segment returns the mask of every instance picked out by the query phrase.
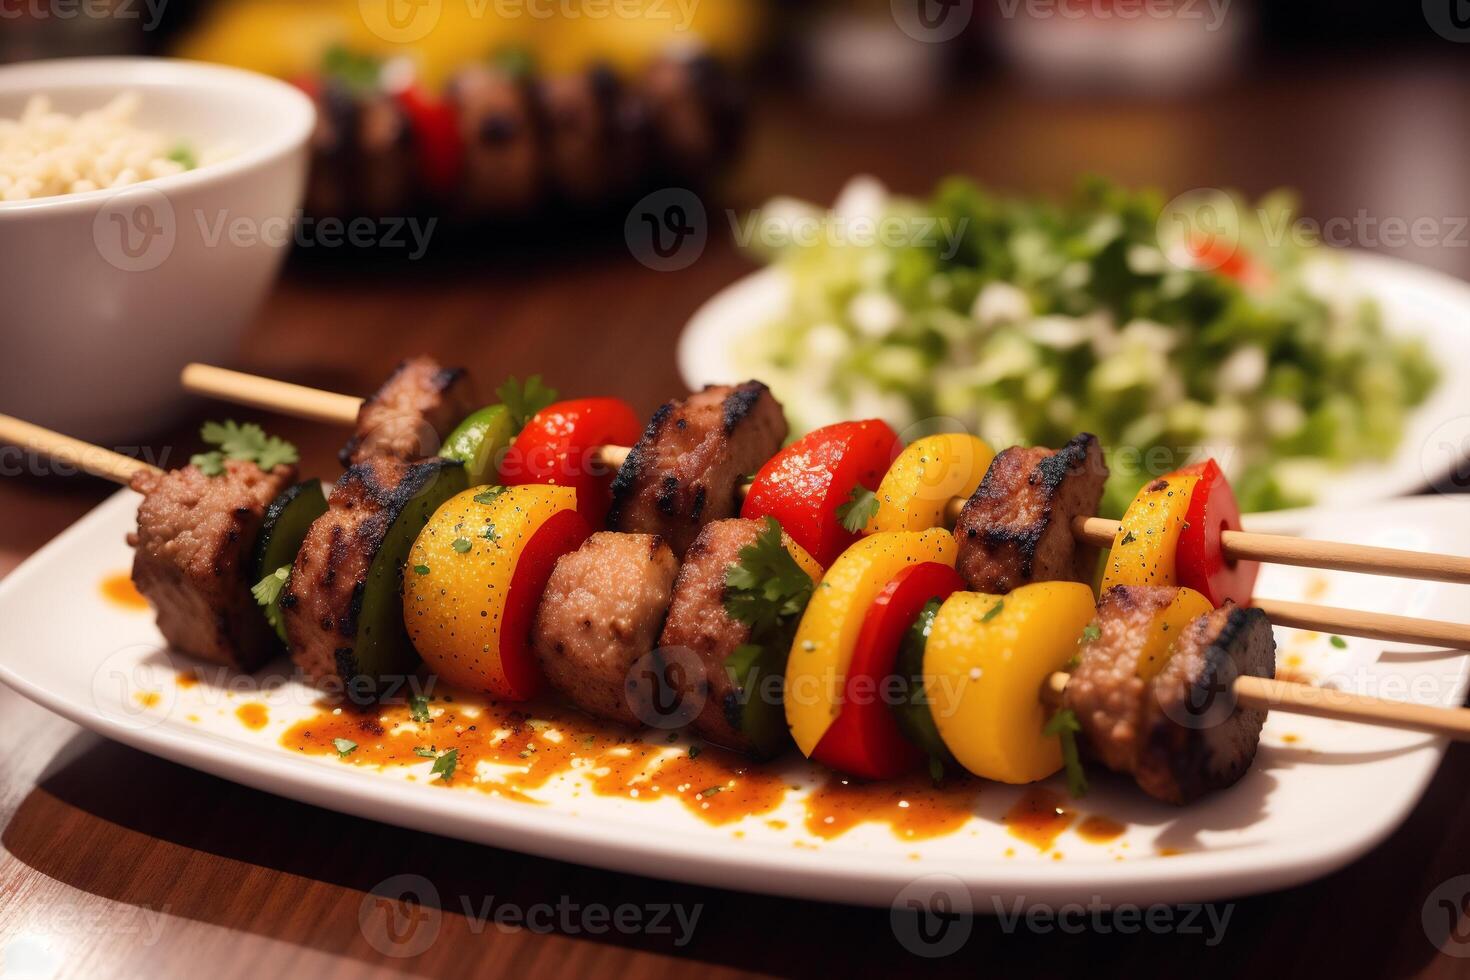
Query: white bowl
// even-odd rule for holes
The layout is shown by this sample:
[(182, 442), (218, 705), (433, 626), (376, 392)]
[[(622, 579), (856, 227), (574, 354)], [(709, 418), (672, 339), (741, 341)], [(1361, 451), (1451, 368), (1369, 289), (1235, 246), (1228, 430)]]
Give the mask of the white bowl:
[(303, 197), (315, 113), (311, 100), (290, 85), (246, 71), (191, 62), (134, 58), (48, 60), (0, 68), (0, 117), (16, 118), (32, 95), (47, 94), (56, 110), (72, 114), (102, 106), (122, 91), (135, 91), (142, 97), (135, 125), (180, 139), (197, 152), (223, 147), (229, 156), (184, 173), (123, 188), (0, 204), (0, 411), (94, 441), (114, 444), (159, 430), (183, 403), (177, 375), (184, 362), (227, 360), (268, 292), (290, 245), (292, 222)]

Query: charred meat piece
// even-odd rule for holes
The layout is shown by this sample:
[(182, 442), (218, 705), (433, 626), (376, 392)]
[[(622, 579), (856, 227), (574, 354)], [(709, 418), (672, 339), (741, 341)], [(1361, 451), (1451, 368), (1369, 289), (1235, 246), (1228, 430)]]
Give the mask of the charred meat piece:
[(959, 546), (957, 568), (973, 591), (1000, 594), (1031, 582), (1067, 580), (1090, 583), (1094, 576), (1098, 549), (1077, 543), (1070, 528), (1074, 517), (1095, 515), (1108, 474), (1097, 438), (1084, 432), (1058, 450), (1014, 447), (997, 454), (981, 483), (964, 508), (955, 530)]
[(729, 616), (724, 605), (727, 570), (738, 562), (740, 550), (753, 544), (763, 529), (763, 522), (738, 518), (707, 523), (688, 550), (674, 586), (673, 600), (659, 645), (666, 649), (680, 648), (691, 651), (690, 666), (698, 669), (680, 671), (674, 679), (684, 703), (703, 705), (692, 726), (711, 742), (744, 752), (752, 752), (755, 747), (740, 729), (742, 693), (725, 668), (726, 659), (741, 645), (750, 642), (751, 628)]
[(251, 594), (254, 544), (269, 503), (295, 481), (295, 467), (278, 466), (267, 474), (250, 461), (226, 460), (223, 474), (211, 478), (192, 465), (166, 473), (144, 472), (135, 477), (131, 487), (145, 496), (138, 512), (138, 530), (127, 539), (135, 549), (132, 578), (139, 591), (147, 597), (156, 610), (159, 629), (172, 648), (204, 660), (248, 671), (258, 668), (280, 649), (275, 636)]
[(1093, 622), (1097, 634), (1081, 646), (1080, 659), (1065, 690), (1064, 705), (1075, 713), (1087, 744), (1093, 754), (1109, 768), (1122, 773), (1133, 773), (1148, 682), (1139, 676), (1140, 660), (1158, 615), (1170, 606), (1178, 595), (1178, 588), (1117, 586), (1104, 593)]
[(1194, 621), (1176, 640), (1169, 660), (1151, 683), (1144, 705), (1134, 772), (1137, 784), (1152, 797), (1176, 804), (1185, 804), (1211, 791), (1231, 786), (1245, 774), (1254, 758), (1267, 712), (1239, 706), (1232, 692), (1235, 679), (1243, 675), (1272, 678), (1275, 671), (1275, 644), (1272, 629), (1263, 611), (1228, 603)]
[(646, 723), (634, 709), (632, 670), (639, 660), (653, 651), (670, 602), (678, 564), (669, 547), (657, 535), (600, 532), (593, 535), (576, 551), (559, 559), (544, 592), (533, 629), (533, 642), (540, 665), (550, 685), (589, 714), (638, 727)]
[(443, 438), (467, 415), (478, 407), (472, 381), (463, 369), (443, 367), (431, 357), (419, 356), (404, 361), (372, 396), (365, 400), (359, 412), (354, 435), (338, 455), (342, 465), (349, 466), (376, 456), (386, 456), (409, 461), (433, 457), (439, 449)]
[(697, 51), (692, 54), (677, 53), (663, 57), (653, 63), (640, 85), (665, 166), (672, 173), (697, 176), (719, 168), (731, 158), (742, 136), (743, 112), (738, 85), (719, 60), (707, 53)]
[(541, 197), (543, 150), (531, 87), (522, 79), (488, 66), (477, 66), (460, 72), (450, 84), (449, 97), (455, 108), (465, 152), (463, 180), (464, 205), (469, 212), (479, 214), (515, 214), (530, 210)]
[(564, 198), (577, 202), (597, 202), (609, 194), (615, 175), (612, 171), (614, 137), (617, 131), (619, 83), (612, 73), (601, 67), (580, 74), (545, 78), (538, 85), (537, 90), (545, 131), (548, 174), (553, 185)]
[(312, 138), (314, 157), (307, 197), (309, 211), (321, 215), (387, 215), (400, 213), (415, 203), (419, 183), (411, 124), (402, 106), (390, 95), (383, 92), (366, 93), (338, 79), (326, 79), (317, 91), (318, 124)]
[(682, 556), (705, 524), (738, 515), (737, 487), (745, 475), (754, 472), (779, 450), (788, 430), (781, 407), (763, 383), (750, 381), (734, 387), (712, 386), (684, 400), (668, 402), (657, 411), (622, 466), (612, 486), (613, 503), (607, 523), (612, 530), (661, 534), (676, 554)]
[(328, 500), (328, 509), (308, 530), (280, 602), (293, 662), (312, 680), (373, 678), (412, 667), (415, 660), (402, 623), (401, 596), (402, 560), (421, 526), (437, 504), (465, 486), (462, 466), (437, 458), (415, 463), (379, 455), (351, 466), (336, 483)]

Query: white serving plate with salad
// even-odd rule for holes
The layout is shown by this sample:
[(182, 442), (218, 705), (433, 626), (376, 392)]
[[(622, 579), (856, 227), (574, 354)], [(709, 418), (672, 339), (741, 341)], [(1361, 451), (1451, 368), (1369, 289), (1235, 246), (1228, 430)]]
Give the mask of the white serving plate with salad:
[[(1385, 342), (1419, 341), (1440, 377), (1420, 404), (1393, 408), (1404, 411), (1400, 436), (1384, 456), (1318, 467), (1306, 456), (1283, 468), (1312, 471), (1311, 506), (1336, 507), (1383, 500), (1433, 487), (1463, 489), (1470, 481), (1464, 474), (1470, 455), (1470, 356), (1470, 283), (1394, 258), (1353, 250), (1314, 248), (1301, 278), (1339, 310), (1367, 300), (1378, 305)], [(801, 431), (832, 421), (868, 415), (902, 422), (909, 408), (899, 399), (855, 378), (845, 359), (864, 342), (863, 328), (846, 320), (840, 329), (820, 326), (822, 355), (801, 357), (789, 372), (761, 352), (780, 323), (794, 321), (810, 337), (818, 332), (811, 316), (793, 308), (798, 296), (797, 278), (828, 274), (821, 264), (794, 273), (789, 250), (769, 266), (738, 281), (708, 300), (689, 321), (678, 344), (677, 357), (682, 378), (694, 391), (706, 384), (732, 383), (755, 375), (770, 383)], [(871, 179), (857, 178), (829, 212), (851, 222), (854, 212), (883, 215), (887, 193)], [(1298, 531), (1311, 515), (1304, 505), (1253, 513), (1247, 521), (1254, 530)], [(1196, 443), (1199, 452), (1216, 456), (1230, 472), (1231, 442), (1221, 439)], [(1032, 442), (1023, 435), (989, 436), (981, 420), (979, 433), (1002, 445)], [(851, 389), (843, 398), (832, 399), (831, 375)], [(1130, 442), (1120, 433), (1098, 433), (1106, 446)], [(780, 220), (788, 220), (794, 202), (772, 202)], [(987, 336), (985, 328), (969, 324), (977, 339)], [(939, 381), (925, 375), (917, 383), (919, 388)], [(833, 275), (840, 286), (850, 285), (839, 273)], [(960, 423), (973, 430), (976, 421), (964, 418)], [(1163, 362), (1171, 364), (1176, 354), (1170, 351)], [(1252, 395), (1245, 393), (1238, 399), (1249, 404)]]
[[(1429, 736), (1282, 714), (1270, 716), (1253, 770), (1236, 786), (1182, 810), (1150, 801), (1131, 786), (1095, 773), (1089, 795), (1068, 805), (1078, 813), (1048, 845), (1014, 835), (1003, 818), (1027, 790), (984, 782), (951, 833), (906, 840), (881, 822), (864, 822), (834, 837), (813, 833), (807, 822), (812, 789), (828, 776), (797, 758), (772, 764), (785, 782), (778, 804), (761, 814), (713, 826), (682, 798), (642, 800), (591, 793), (588, 771), (571, 771), (517, 800), (475, 791), (475, 780), (497, 778), (493, 768), (459, 773), (451, 786), (432, 785), (431, 762), (377, 769), (327, 755), (305, 755), (282, 744), (287, 729), (318, 711), (315, 692), (288, 677), (282, 664), (257, 675), (194, 674), (201, 665), (165, 651), (148, 609), (128, 609), (107, 598), (99, 584), (126, 572), (132, 557), (124, 538), (134, 524), (138, 495), (122, 490), (0, 581), (0, 681), (72, 721), (134, 748), (249, 786), (326, 808), (426, 832), (604, 868), (764, 893), (882, 906), (943, 890), (984, 915), (1013, 909), (1016, 902), (1187, 902), (1239, 896), (1300, 883), (1344, 865), (1382, 840), (1412, 809), (1442, 758), (1445, 742)], [(1462, 703), (1470, 676), (1466, 655), (1451, 651), (1420, 651), (1280, 630), (1278, 659), (1296, 675), (1378, 695), (1447, 706)], [(1453, 586), (1268, 566), (1260, 578), (1261, 595), (1442, 619), (1464, 618), (1464, 590)], [(1427, 496), (1320, 515), (1306, 529), (1316, 535), (1373, 544), (1470, 554), (1470, 527), (1457, 500)], [(648, 739), (671, 758), (688, 754), (687, 743), (659, 734)], [(1112, 836), (1082, 835), (1084, 816), (1114, 822)], [(1066, 793), (1061, 778), (1052, 778), (1043, 791)], [(535, 737), (560, 739), (555, 727)]]

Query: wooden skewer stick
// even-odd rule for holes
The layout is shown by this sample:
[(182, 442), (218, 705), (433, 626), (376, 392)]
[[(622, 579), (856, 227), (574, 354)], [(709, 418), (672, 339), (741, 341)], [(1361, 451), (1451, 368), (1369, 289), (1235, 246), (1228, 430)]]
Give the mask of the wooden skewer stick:
[[(1466, 584), (1470, 584), (1470, 557), (1436, 554), (1229, 530), (1221, 535), (1222, 550), (1226, 558)], [(190, 364), (183, 370), (183, 386), (191, 392), (321, 421), (352, 425), (356, 420), (361, 399), (199, 364)], [(1072, 529), (1077, 539), (1104, 548), (1111, 547), (1119, 532), (1119, 522), (1094, 517), (1078, 517)], [(610, 470), (621, 466), (630, 451), (628, 447), (601, 446), (596, 458)], [(952, 524), (958, 520), (966, 500), (954, 497), (946, 506), (946, 517)]]
[(32, 424), (6, 415), (0, 415), (0, 442), (7, 443), (43, 454), (55, 460), (72, 465), (85, 472), (127, 486), (137, 474), (144, 472), (163, 472), (150, 464)]
[[(1252, 676), (1240, 676), (1233, 684), (1233, 693), (1239, 706), (1423, 732), (1446, 737), (1458, 741), (1470, 741), (1470, 708), (1448, 708), (1395, 701), (1328, 688)], [(1052, 706), (1059, 704), (1070, 675), (1064, 672), (1055, 672), (1049, 676), (1042, 692), (1042, 700)]]
[[(1396, 702), (1296, 683), (1242, 676), (1235, 683), (1235, 694), (1242, 705), (1428, 732), (1470, 742), (1470, 709), (1450, 709)], [(1279, 625), (1299, 625), (1392, 640), (1470, 646), (1470, 627), (1293, 603), (1264, 601), (1257, 604)], [(0, 415), (0, 439), (74, 465), (83, 471), (127, 485), (139, 472), (162, 472), (155, 466), (5, 415)], [(1043, 695), (1050, 702), (1059, 698), (1070, 676), (1059, 671), (1051, 675)]]

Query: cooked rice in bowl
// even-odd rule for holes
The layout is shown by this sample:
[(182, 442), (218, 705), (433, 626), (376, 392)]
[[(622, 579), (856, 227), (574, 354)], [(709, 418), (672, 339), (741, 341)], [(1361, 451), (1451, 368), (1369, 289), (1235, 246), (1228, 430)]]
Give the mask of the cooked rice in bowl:
[(0, 202), (21, 201), (126, 186), (191, 170), (200, 163), (188, 146), (159, 133), (138, 127), (133, 122), (142, 100), (136, 92), (125, 92), (102, 107), (73, 116), (53, 110), (50, 99), (43, 95), (32, 96), (18, 119), (0, 118)]

